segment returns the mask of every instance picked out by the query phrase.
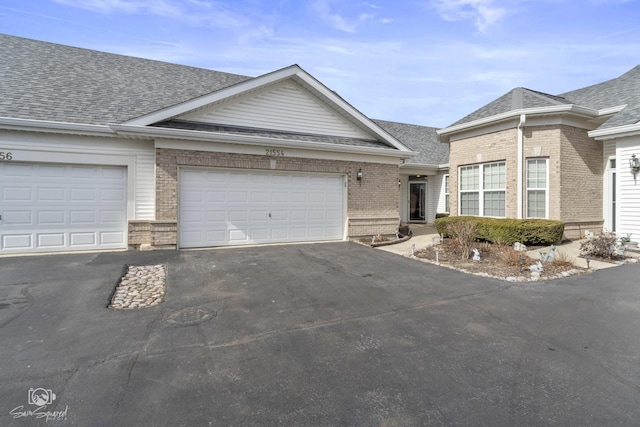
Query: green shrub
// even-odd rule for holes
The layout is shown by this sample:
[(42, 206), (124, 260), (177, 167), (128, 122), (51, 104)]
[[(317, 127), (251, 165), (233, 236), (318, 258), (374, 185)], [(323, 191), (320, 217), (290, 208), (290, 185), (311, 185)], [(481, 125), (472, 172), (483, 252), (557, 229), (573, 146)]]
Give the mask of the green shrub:
[(453, 217), (440, 218), (436, 219), (434, 224), (439, 234), (443, 234), (446, 237), (451, 237), (448, 228), (449, 224), (462, 221), (469, 221), (477, 223), (477, 239), (497, 243), (511, 245), (517, 241), (526, 245), (549, 245), (560, 241), (564, 231), (564, 223), (560, 221), (537, 219), (525, 219), (493, 218), (466, 216), (451, 216)]

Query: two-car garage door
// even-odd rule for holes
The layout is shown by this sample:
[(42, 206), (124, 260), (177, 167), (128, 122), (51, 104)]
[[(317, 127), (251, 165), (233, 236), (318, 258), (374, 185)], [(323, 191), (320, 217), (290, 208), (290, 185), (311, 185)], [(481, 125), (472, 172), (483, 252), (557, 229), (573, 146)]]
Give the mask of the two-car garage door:
[(284, 242), (335, 240), (343, 239), (344, 219), (344, 176), (311, 175), (249, 171), (232, 171), (208, 169), (184, 168), (179, 171), (179, 247), (186, 248)]
[(76, 250), (119, 249), (127, 247), (127, 167), (10, 162), (0, 164), (0, 254)]

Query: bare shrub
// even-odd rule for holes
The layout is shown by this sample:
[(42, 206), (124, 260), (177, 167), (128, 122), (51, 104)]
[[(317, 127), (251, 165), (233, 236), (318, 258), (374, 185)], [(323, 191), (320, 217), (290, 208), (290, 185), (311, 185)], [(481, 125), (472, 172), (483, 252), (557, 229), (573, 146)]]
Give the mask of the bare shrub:
[(552, 266), (558, 268), (572, 268), (575, 264), (575, 258), (570, 256), (563, 252), (557, 251), (556, 252), (555, 256), (551, 263)]
[(469, 259), (472, 248), (477, 236), (477, 223), (466, 221), (460, 221), (449, 224), (447, 228), (450, 236), (457, 240), (461, 250), (461, 258), (465, 260)]
[(581, 243), (580, 248), (581, 255), (588, 255), (595, 257), (607, 259), (616, 257), (612, 253), (612, 247), (615, 245), (617, 238), (614, 234), (604, 234), (594, 237)]
[(499, 254), (500, 261), (505, 265), (510, 266), (520, 266), (520, 259), (523, 259), (522, 263), (529, 261), (529, 257), (521, 252), (517, 251), (510, 245), (500, 245), (496, 247)]

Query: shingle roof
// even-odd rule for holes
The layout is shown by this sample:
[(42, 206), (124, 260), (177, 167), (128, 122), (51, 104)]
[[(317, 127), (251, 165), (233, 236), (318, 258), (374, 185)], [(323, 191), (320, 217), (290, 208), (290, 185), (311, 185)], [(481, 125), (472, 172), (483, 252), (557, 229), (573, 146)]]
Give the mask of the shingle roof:
[(157, 123), (151, 126), (168, 128), (232, 134), (237, 135), (248, 135), (289, 140), (316, 142), (336, 144), (341, 145), (389, 149), (389, 145), (379, 141), (373, 140), (335, 136), (310, 134), (263, 129), (235, 126), (221, 125), (192, 122), (180, 120), (170, 120)]
[(629, 71), (617, 78), (580, 89), (568, 92), (561, 95), (575, 104), (585, 106), (596, 109), (602, 109), (627, 104), (626, 108), (612, 117), (599, 128), (601, 129), (636, 123), (640, 122), (640, 64)]
[(449, 144), (441, 143), (436, 132), (437, 128), (409, 124), (379, 120), (372, 120), (377, 124), (411, 150), (417, 153), (414, 157), (406, 161), (406, 163), (436, 165), (449, 163)]
[(486, 118), (517, 109), (549, 106), (565, 104), (573, 104), (598, 110), (628, 104), (625, 109), (615, 114), (607, 121), (599, 127), (600, 129), (632, 124), (640, 122), (640, 64), (619, 77), (594, 85), (557, 95), (551, 95), (523, 88), (516, 88), (504, 95), (454, 123), (451, 126), (467, 123), (476, 120)]
[(470, 114), (451, 125), (452, 126), (469, 122), (493, 116), (511, 111), (516, 109), (552, 106), (571, 103), (564, 98), (520, 87), (514, 89), (497, 99)]
[(120, 123), (215, 91), (249, 79), (249, 77), (175, 64), (72, 47), (0, 34), (0, 116), (18, 118), (92, 124)]

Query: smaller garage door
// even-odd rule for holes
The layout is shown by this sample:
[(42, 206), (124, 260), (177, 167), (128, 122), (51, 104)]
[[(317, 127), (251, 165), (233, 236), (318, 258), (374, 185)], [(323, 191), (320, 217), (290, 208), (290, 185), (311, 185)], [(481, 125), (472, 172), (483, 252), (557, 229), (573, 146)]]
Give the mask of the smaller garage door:
[(24, 163), (0, 163), (0, 253), (46, 252), (51, 251), (113, 249), (126, 248), (127, 206), (126, 188), (127, 176), (125, 167)]
[(333, 240), (343, 239), (344, 210), (343, 194), (344, 190), (344, 176), (329, 176), (210, 170), (206, 169), (180, 169), (179, 247), (186, 248), (264, 243)]

